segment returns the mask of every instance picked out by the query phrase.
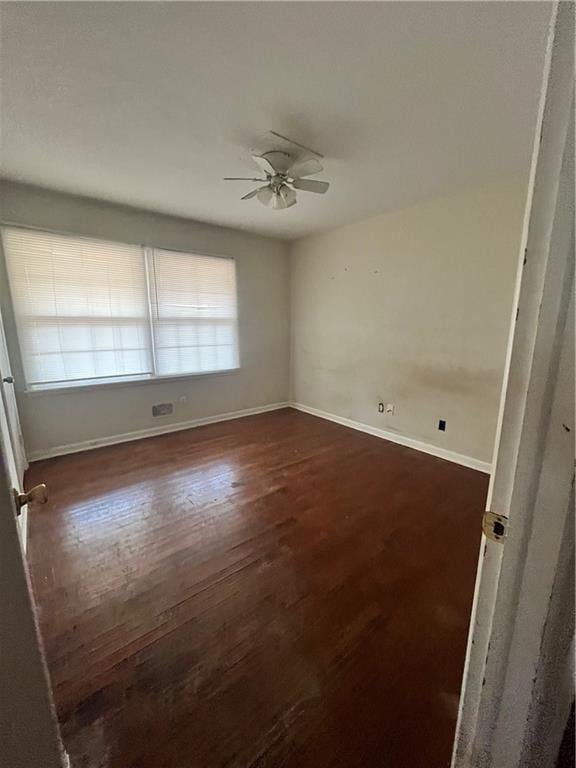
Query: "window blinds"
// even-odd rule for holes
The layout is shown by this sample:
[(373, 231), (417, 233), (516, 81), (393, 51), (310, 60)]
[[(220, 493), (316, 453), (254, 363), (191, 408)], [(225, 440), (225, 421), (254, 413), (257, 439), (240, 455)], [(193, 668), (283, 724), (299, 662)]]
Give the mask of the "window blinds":
[(231, 259), (195, 255), (16, 228), (5, 228), (3, 232), (7, 262), (23, 363), (27, 384), (33, 388), (67, 384), (197, 373), (229, 369), (238, 367), (236, 305), (235, 262)]
[(190, 371), (203, 372), (234, 368), (238, 365), (237, 350), (235, 262), (231, 259), (196, 255), (163, 250), (151, 250), (150, 255), (152, 263), (150, 268), (152, 319), (156, 370), (159, 375), (172, 375)]
[(145, 271), (140, 247), (14, 228), (3, 231), (5, 246), (24, 369), (28, 385), (150, 374), (151, 366)]

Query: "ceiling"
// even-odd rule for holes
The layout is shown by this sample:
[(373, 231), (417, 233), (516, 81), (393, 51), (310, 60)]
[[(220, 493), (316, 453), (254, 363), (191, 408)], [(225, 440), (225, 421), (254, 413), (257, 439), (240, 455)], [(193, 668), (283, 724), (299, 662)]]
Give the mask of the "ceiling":
[[(41, 3), (2, 3), (2, 135), (0, 174), (25, 182), (285, 238), (294, 238), (403, 206), (458, 187), (527, 171), (537, 108), (550, 3), (533, 2), (341, 2)], [(274, 148), (268, 129), (282, 133), (325, 154), (325, 178), (333, 185), (325, 196), (301, 192), (297, 206), (280, 212), (264, 208), (255, 200), (239, 200), (254, 184), (222, 181), (223, 176), (256, 176), (249, 153)]]

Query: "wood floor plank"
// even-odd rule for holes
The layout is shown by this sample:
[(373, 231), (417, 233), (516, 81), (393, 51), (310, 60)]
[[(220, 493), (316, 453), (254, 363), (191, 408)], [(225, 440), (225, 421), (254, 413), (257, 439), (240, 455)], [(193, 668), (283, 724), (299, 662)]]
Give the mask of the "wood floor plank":
[(449, 765), (487, 484), (485, 475), (290, 409), (34, 463), (27, 483), (47, 482), (49, 504), (31, 509), (29, 560), (58, 712), (73, 768), (445, 768)]

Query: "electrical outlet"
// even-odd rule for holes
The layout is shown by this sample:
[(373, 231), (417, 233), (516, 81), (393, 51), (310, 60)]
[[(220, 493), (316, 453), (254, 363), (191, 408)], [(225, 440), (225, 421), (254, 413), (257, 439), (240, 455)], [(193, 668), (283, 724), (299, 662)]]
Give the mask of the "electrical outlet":
[(438, 430), (441, 431), (446, 431), (446, 421), (442, 419), (440, 419), (438, 423)]
[(379, 402), (378, 405), (378, 413), (383, 414), (384, 412), (384, 404), (383, 402)]
[(385, 409), (385, 413), (388, 415), (394, 415), (395, 411), (395, 405), (392, 403), (387, 403)]

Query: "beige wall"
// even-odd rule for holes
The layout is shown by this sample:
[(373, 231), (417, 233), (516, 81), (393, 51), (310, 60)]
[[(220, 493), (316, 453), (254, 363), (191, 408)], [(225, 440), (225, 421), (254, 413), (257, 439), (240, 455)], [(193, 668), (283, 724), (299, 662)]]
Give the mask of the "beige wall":
[[(487, 462), (491, 457), (526, 189), (520, 181), (482, 186), (363, 221), (289, 244), (233, 230), (57, 193), (4, 181), (0, 183), (0, 221), (125, 241), (236, 256), (238, 268), (239, 318), (242, 368), (237, 372), (163, 382), (27, 394), (18, 385), (18, 397), (27, 450), (33, 456), (60, 446), (291, 400)], [(15, 332), (2, 258), (0, 296), (16, 378), (22, 382)], [(151, 404), (168, 401), (175, 404), (174, 416), (153, 419)], [(377, 414), (378, 400), (395, 403), (395, 416)], [(439, 418), (448, 421), (445, 434), (436, 429)]]
[[(519, 181), (467, 189), (451, 196), (380, 216), (294, 242), (291, 260), (291, 355), (292, 399), (299, 403), (425, 442), (483, 461), (491, 460), (521, 234), (526, 187)], [(379, 399), (396, 405), (395, 416), (379, 415), (376, 408)], [(448, 421), (445, 434), (437, 430), (439, 418)]]
[[(13, 319), (2, 258), (1, 291), (0, 296), (11, 355), (18, 382), (18, 398), (27, 451), (33, 455), (63, 445), (280, 402), (288, 400), (289, 364), (288, 247), (286, 243), (229, 229), (57, 193), (4, 181), (0, 183), (0, 221), (133, 243), (233, 256), (237, 259), (241, 369), (235, 372), (162, 382), (107, 386), (88, 390), (24, 393)], [(168, 417), (152, 418), (152, 403), (174, 402), (174, 414)]]

